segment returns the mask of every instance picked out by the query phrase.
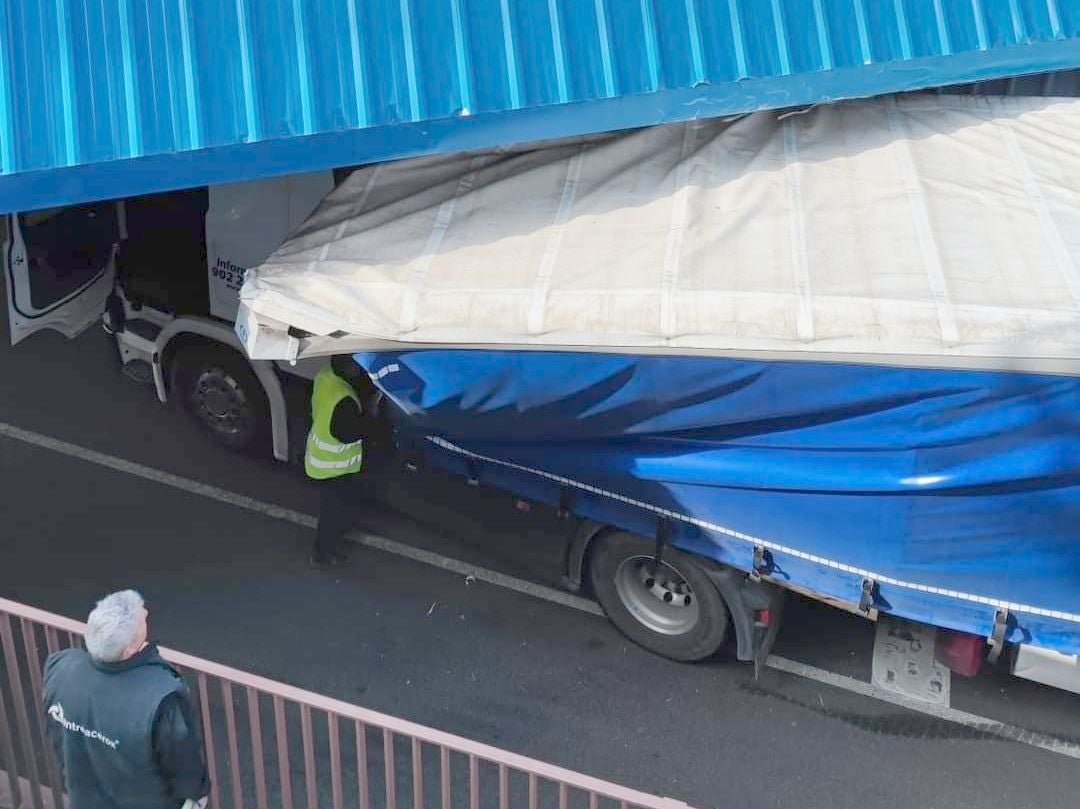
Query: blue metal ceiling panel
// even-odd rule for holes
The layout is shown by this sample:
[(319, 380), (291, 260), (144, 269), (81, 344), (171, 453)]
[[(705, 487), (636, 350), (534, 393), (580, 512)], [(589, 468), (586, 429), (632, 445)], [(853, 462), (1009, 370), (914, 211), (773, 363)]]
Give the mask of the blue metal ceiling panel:
[(1080, 67), (1080, 0), (23, 0), (0, 3), (0, 210), (21, 209), (443, 151), (578, 134), (841, 98)]

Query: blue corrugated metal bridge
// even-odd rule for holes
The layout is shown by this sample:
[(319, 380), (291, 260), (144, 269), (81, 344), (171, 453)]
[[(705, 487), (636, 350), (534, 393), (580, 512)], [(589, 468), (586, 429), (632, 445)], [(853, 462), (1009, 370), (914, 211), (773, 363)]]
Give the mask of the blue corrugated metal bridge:
[(785, 106), (1080, 67), (1080, 0), (16, 0), (0, 3), (0, 210), (11, 211), (293, 172)]

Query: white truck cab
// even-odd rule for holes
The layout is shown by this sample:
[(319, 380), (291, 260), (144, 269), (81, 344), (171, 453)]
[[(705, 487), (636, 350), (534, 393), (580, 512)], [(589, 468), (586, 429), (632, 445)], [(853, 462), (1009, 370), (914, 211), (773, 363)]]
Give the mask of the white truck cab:
[(233, 450), (269, 450), (281, 461), (291, 457), (286, 375), (311, 378), (318, 368), (247, 359), (233, 328), (245, 270), (264, 261), (335, 185), (333, 172), (325, 171), (9, 215), (3, 262), (8, 295), (10, 337), (13, 345), (44, 329), (53, 329), (72, 339), (99, 319), (114, 338), (127, 375), (154, 384), (159, 400), (176, 402), (214, 439)]

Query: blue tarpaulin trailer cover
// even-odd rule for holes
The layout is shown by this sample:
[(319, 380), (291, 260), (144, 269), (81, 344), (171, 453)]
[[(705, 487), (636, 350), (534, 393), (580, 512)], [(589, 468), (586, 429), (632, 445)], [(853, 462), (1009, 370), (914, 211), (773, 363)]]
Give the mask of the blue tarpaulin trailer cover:
[(771, 578), (856, 604), (864, 578), (877, 584), (875, 608), (910, 619), (989, 636), (999, 608), (1011, 614), (1008, 640), (1080, 654), (1080, 377), (812, 362), (761, 361), (708, 357), (515, 351), (411, 349), (360, 353), (357, 358), (409, 415), (402, 423), (428, 440), (435, 459), (449, 469), (554, 505), (567, 488), (576, 514), (652, 537), (661, 518), (669, 521), (676, 546), (747, 571), (757, 546), (772, 554)]
[(0, 3), (0, 213), (404, 157), (521, 142), (1080, 67), (1080, 0), (438, 0), (176, 0), (166, 3), (125, 0), (22, 0)]
[(831, 104), (800, 114), (760, 112), (737, 121), (674, 125), (523, 150), (417, 159), (358, 171), (328, 197), (299, 231), (245, 281), (238, 330), (251, 356), (277, 359), (354, 352), (442, 464), (527, 496), (558, 503), (561, 488), (572, 492), (576, 513), (651, 537), (665, 518), (679, 547), (746, 570), (757, 546), (772, 554), (774, 579), (855, 603), (870, 580), (877, 608), (920, 621), (989, 635), (998, 610), (1009, 615), (1009, 639), (1080, 654), (1080, 157), (1075, 138), (1080, 101), (935, 95)]

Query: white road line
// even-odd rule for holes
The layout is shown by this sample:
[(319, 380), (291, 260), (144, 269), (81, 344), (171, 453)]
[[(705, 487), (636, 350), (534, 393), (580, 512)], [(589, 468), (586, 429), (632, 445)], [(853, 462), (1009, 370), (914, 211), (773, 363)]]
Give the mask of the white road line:
[[(1080, 760), (1080, 745), (1029, 731), (956, 709), (911, 701), (862, 681), (772, 654), (766, 664), (776, 670), (897, 706), (994, 736)], [(145, 479), (209, 499), (310, 528), (315, 528), (316, 520), (313, 516), (229, 491), (38, 433), (0, 422), (0, 436)], [(568, 593), (382, 537), (353, 531), (349, 539), (360, 544), (530, 596), (598, 616), (605, 614), (595, 602)]]
[(165, 485), (210, 499), (240, 507), (272, 517), (312, 528), (316, 527), (316, 520), (313, 516), (225, 490), (184, 477), (176, 475), (41, 434), (0, 422), (0, 435), (9, 438), (108, 468)]
[(379, 536), (354, 531), (349, 534), (350, 541), (452, 572), (497, 586), (598, 616), (604, 617), (604, 612), (596, 602), (569, 593), (496, 571), (481, 567), (456, 559)]
[[(21, 442), (161, 484), (206, 498), (313, 529), (318, 522), (314, 516), (226, 490), (48, 436), (0, 422), (0, 435)], [(386, 538), (352, 530), (348, 537), (353, 542), (537, 598), (599, 616), (604, 616), (602, 609), (593, 601), (562, 591)]]

